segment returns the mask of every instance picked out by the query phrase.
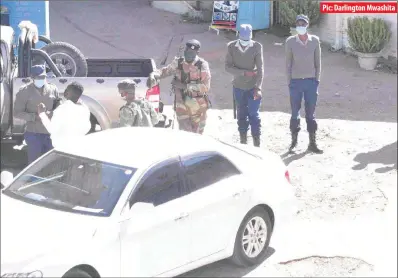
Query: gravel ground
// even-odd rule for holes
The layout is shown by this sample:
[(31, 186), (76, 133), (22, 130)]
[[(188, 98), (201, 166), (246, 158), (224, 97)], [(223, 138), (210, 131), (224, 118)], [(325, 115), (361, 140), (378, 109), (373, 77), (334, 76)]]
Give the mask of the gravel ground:
[[(263, 146), (281, 155), (288, 167), (300, 206), (300, 210), (290, 228), (283, 231), (272, 239), (269, 258), (259, 266), (247, 269), (236, 268), (225, 261), (218, 262), (183, 275), (183, 277), (339, 277), (360, 277), (372, 275), (381, 275), (385, 277), (397, 277), (397, 213), (396, 209), (397, 203), (397, 75), (374, 71), (364, 71), (359, 68), (355, 58), (341, 53), (331, 53), (323, 46), (323, 65), (317, 114), (319, 126), (319, 144), (326, 152), (322, 155), (305, 154), (305, 150), (308, 143), (308, 134), (304, 131), (300, 134), (299, 149), (296, 155), (284, 155), (290, 140), (288, 131), (289, 109), (284, 63), (283, 39), (260, 31), (254, 38), (264, 45), (265, 76), (263, 88), (264, 94), (262, 106), (263, 134)], [(229, 141), (238, 142), (236, 123), (232, 116), (231, 78), (224, 70), (225, 44), (235, 38), (233, 34), (223, 33), (217, 36), (212, 32), (207, 32), (208, 24), (186, 24), (176, 15), (152, 9), (141, 1), (103, 1), (100, 6), (92, 1), (55, 1), (50, 3), (51, 38), (60, 41), (66, 41), (75, 45), (90, 57), (101, 57), (128, 58), (141, 56), (154, 57), (158, 63), (164, 60), (168, 62), (176, 54), (180, 41), (192, 38), (200, 40), (202, 44), (201, 56), (209, 61), (212, 72), (212, 107), (205, 133)], [(163, 100), (168, 104), (173, 103), (168, 93), (170, 79), (161, 83)], [(175, 38), (169, 47), (170, 37)]]

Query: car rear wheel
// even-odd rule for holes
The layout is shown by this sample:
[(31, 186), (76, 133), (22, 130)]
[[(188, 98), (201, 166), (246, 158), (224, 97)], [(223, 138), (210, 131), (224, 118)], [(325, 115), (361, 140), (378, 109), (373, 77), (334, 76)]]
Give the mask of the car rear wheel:
[(267, 211), (260, 207), (254, 207), (246, 216), (242, 222), (238, 231), (235, 242), (234, 251), (232, 258), (233, 263), (240, 266), (247, 267), (261, 263), (265, 259), (267, 248), (268, 248), (272, 232), (272, 223), (269, 215)]
[(92, 276), (86, 272), (82, 270), (78, 269), (73, 269), (69, 271), (62, 277), (65, 278), (92, 278)]

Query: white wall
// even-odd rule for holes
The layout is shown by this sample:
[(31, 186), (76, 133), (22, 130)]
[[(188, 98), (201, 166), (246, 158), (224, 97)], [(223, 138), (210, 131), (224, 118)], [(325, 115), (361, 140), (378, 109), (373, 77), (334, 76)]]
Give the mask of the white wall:
[(351, 13), (349, 14), (325, 14), (318, 28), (314, 28), (314, 34), (318, 35), (323, 42), (329, 43), (336, 46), (336, 48), (349, 47), (347, 32), (347, 20), (349, 17), (366, 16), (373, 18), (382, 18), (389, 22), (392, 34), (390, 41), (385, 50), (382, 56), (386, 57), (390, 56), (397, 57), (397, 14), (371, 14)]

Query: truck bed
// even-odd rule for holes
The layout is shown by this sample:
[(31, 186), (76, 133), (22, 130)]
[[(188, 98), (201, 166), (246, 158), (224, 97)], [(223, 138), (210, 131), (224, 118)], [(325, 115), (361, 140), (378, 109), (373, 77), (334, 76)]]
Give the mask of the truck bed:
[(121, 77), (119, 78), (127, 77), (148, 77), (155, 67), (154, 62), (150, 59), (87, 59), (88, 69), (88, 77)]
[[(151, 59), (87, 59), (88, 69), (88, 77), (62, 77), (48, 78), (48, 82), (57, 86), (58, 90), (62, 95), (67, 85), (74, 81), (81, 83), (84, 88), (82, 99), (89, 107), (91, 111), (103, 129), (109, 128), (112, 122), (117, 121), (120, 107), (125, 104), (118, 91), (117, 84), (122, 80), (126, 78), (131, 78), (137, 83), (136, 92), (136, 97), (146, 97), (148, 89), (146, 85), (146, 81), (149, 75), (156, 67), (155, 62)], [(30, 82), (30, 78), (15, 78), (13, 81), (13, 98), (15, 101), (15, 95), (21, 86)], [(156, 109), (159, 105), (158, 95), (156, 99), (149, 99)]]

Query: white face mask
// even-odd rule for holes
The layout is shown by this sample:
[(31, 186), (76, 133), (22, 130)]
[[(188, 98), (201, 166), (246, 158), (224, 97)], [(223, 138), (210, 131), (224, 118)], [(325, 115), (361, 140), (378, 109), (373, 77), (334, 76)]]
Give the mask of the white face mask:
[(250, 40), (248, 41), (242, 40), (240, 39), (239, 41), (241, 45), (245, 47), (249, 45), (251, 41)]
[(303, 26), (298, 26), (297, 25), (296, 30), (299, 35), (303, 35), (307, 33), (307, 27)]
[(35, 81), (34, 79), (34, 84), (37, 88), (41, 88), (45, 85), (46, 81), (45, 79), (36, 79)]

